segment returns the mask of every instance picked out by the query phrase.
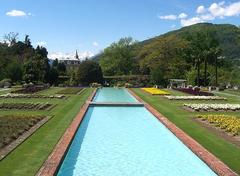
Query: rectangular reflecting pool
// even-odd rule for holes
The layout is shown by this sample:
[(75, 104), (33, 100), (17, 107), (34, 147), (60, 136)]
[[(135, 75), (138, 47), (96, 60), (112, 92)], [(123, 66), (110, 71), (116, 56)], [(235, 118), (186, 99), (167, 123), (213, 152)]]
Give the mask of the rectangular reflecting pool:
[(93, 100), (95, 102), (125, 102), (129, 103), (133, 102), (137, 102), (137, 100), (132, 96), (129, 93), (126, 89), (122, 88), (103, 88), (98, 90)]
[[(144, 107), (137, 107), (97, 106), (90, 106), (78, 130), (57, 174), (59, 176), (147, 176), (165, 176), (169, 175), (173, 176), (205, 176), (216, 175), (210, 168), (189, 149)], [(130, 96), (129, 100), (136, 100), (129, 94), (120, 89), (118, 94), (124, 96)], [(102, 97), (105, 93), (101, 95), (101, 91), (112, 91), (110, 90), (100, 89), (99, 93), (101, 100), (108, 101), (108, 97)], [(111, 101), (116, 100), (111, 97), (107, 94), (111, 99)], [(112, 90), (114, 93), (116, 90)], [(100, 100), (98, 98), (94, 100)]]

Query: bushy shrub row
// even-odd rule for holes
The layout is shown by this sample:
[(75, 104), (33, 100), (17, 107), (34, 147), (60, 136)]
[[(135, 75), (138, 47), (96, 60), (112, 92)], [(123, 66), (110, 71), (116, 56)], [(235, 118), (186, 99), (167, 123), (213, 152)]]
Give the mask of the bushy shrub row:
[(52, 105), (53, 104), (45, 103), (1, 103), (0, 105), (0, 109), (5, 110), (9, 110), (13, 109), (18, 110), (45, 110), (51, 107)]
[(149, 75), (124, 75), (122, 76), (106, 76), (104, 77), (105, 81), (106, 82), (110, 85), (108, 86), (114, 86), (119, 85), (120, 87), (124, 87), (126, 83), (130, 84), (132, 88), (133, 87), (144, 87), (153, 86), (153, 84), (151, 84), (150, 77)]
[(8, 115), (4, 116), (0, 116), (0, 149), (16, 139), (25, 132), (27, 131), (33, 126), (40, 121), (46, 117), (42, 116), (38, 116), (24, 115), (18, 116), (20, 115)]

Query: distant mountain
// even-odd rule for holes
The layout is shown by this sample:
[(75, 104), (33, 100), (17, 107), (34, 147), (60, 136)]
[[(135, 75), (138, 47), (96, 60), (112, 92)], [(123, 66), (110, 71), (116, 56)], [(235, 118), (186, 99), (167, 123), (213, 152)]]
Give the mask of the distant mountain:
[(182, 38), (188, 34), (191, 33), (199, 32), (207, 30), (213, 31), (216, 33), (216, 37), (219, 43), (222, 50), (223, 50), (223, 55), (227, 57), (225, 58), (236, 59), (240, 59), (240, 28), (234, 25), (228, 24), (218, 24), (204, 23), (201, 23), (190, 26), (184, 27), (178, 30), (175, 30), (159, 36), (140, 42), (140, 46), (143, 46), (152, 42), (155, 40), (159, 40), (164, 37), (168, 37), (172, 35), (174, 35), (178, 37), (182, 37)]
[[(191, 33), (199, 32), (207, 30), (213, 31), (216, 33), (216, 37), (219, 42), (220, 46), (223, 51), (223, 55), (230, 59), (236, 60), (240, 60), (240, 28), (234, 25), (228, 24), (218, 24), (204, 23), (200, 23), (190, 26), (184, 27), (178, 30), (175, 30), (159, 36), (146, 40), (143, 41), (138, 43), (139, 47), (140, 45), (139, 50), (146, 45), (157, 40), (161, 40), (161, 38), (171, 37), (173, 35), (182, 38), (187, 35)], [(101, 53), (91, 58), (94, 60), (99, 61), (101, 58), (102, 53)]]

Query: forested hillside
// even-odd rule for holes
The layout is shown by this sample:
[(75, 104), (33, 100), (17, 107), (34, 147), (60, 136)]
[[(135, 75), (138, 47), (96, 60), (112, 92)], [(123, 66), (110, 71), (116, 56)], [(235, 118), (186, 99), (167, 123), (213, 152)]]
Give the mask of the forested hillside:
[(134, 74), (141, 75), (150, 75), (152, 84), (168, 85), (170, 78), (182, 78), (188, 80), (189, 84), (196, 85), (205, 85), (203, 86), (225, 84), (231, 83), (235, 85), (240, 83), (240, 73), (239, 69), (240, 57), (240, 28), (232, 25), (202, 23), (182, 28), (151, 39), (140, 42), (136, 42), (131, 38), (124, 38), (119, 41), (114, 43), (109, 47), (105, 49), (102, 55), (98, 56), (97, 60), (99, 61), (105, 76), (128, 75)]
[(182, 28), (178, 30), (172, 31), (163, 35), (154, 38), (141, 42), (142, 45), (144, 45), (152, 42), (157, 39), (164, 37), (169, 37), (173, 35), (177, 37), (184, 38), (189, 35), (193, 33), (209, 31), (215, 32), (216, 36), (217, 41), (218, 39), (219, 44), (223, 51), (223, 55), (230, 59), (240, 59), (240, 28), (234, 25), (228, 24), (217, 24), (205, 23), (202, 23), (198, 24)]

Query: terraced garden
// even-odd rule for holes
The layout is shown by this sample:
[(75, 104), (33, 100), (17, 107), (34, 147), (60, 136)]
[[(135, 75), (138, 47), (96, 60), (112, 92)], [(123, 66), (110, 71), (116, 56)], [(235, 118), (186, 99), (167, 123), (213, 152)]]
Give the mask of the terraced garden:
[[(233, 94), (228, 92), (224, 92), (214, 93), (217, 97), (223, 97), (223, 99), (215, 100), (217, 99), (209, 99), (203, 100), (203, 98), (197, 100), (196, 97), (187, 98), (187, 101), (185, 96), (189, 96), (191, 95), (184, 92), (173, 90), (166, 90), (173, 96), (184, 96), (183, 99), (177, 97), (177, 100), (169, 99), (164, 96), (152, 95), (140, 89), (131, 89), (146, 102), (153, 106), (157, 110), (180, 128), (197, 141), (208, 150), (216, 156), (236, 172), (240, 175), (240, 144), (239, 137), (239, 122), (240, 116), (239, 111), (230, 110), (228, 111), (223, 110), (221, 106), (216, 106), (216, 108), (221, 108), (214, 111), (207, 110), (205, 111), (189, 111), (184, 108), (184, 104), (224, 104), (240, 104), (240, 100), (239, 96)], [(197, 118), (198, 117), (202, 117), (207, 119), (205, 121)], [(224, 107), (225, 108), (233, 108), (232, 106)], [(216, 121), (216, 117), (218, 117), (220, 121)], [(206, 115), (211, 117), (213, 118), (206, 118)], [(202, 121), (206, 122), (208, 120), (210, 121), (206, 123), (200, 122)]]
[[(65, 130), (79, 111), (81, 107), (91, 93), (93, 89), (87, 89), (80, 93), (81, 90), (77, 89), (76, 91), (78, 94), (68, 94), (66, 100), (65, 95), (60, 97), (59, 92), (62, 91), (66, 91), (67, 88), (55, 88), (45, 89), (35, 93), (35, 94), (8, 94), (15, 90), (15, 88), (11, 89), (6, 89), (0, 92), (0, 107), (3, 105), (8, 107), (15, 107), (10, 110), (6, 108), (1, 109), (0, 114), (0, 119), (1, 123), (0, 128), (0, 142), (2, 147), (6, 147), (10, 143), (26, 132), (30, 128), (40, 121), (45, 117), (52, 117), (32, 135), (2, 160), (0, 162), (0, 175), (15, 175), (22, 176), (35, 175), (38, 170), (51, 152)], [(54, 105), (54, 107), (45, 109), (39, 108), (43, 105)], [(9, 96), (5, 97), (7, 93)], [(20, 107), (22, 108), (15, 108)]]

